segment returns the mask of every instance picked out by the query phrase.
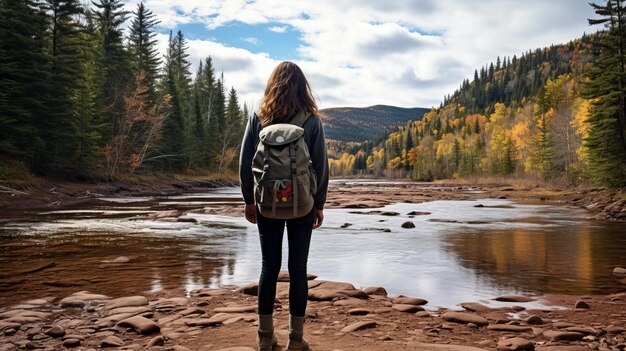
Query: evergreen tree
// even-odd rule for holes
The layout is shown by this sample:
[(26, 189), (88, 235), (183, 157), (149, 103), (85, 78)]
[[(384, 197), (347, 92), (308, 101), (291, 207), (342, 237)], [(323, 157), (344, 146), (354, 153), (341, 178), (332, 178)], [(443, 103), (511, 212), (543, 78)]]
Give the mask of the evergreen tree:
[(130, 29), (129, 40), (129, 49), (131, 57), (131, 62), (136, 75), (138, 71), (143, 71), (145, 75), (145, 82), (150, 90), (150, 99), (154, 102), (156, 98), (155, 92), (158, 75), (158, 68), (160, 64), (160, 60), (158, 56), (157, 41), (155, 38), (156, 34), (153, 28), (160, 22), (155, 19), (156, 16), (144, 6), (143, 2), (139, 2), (137, 9), (133, 14), (133, 18)]
[(123, 2), (119, 0), (99, 0), (92, 2), (96, 9), (94, 13), (97, 27), (99, 68), (102, 73), (100, 92), (100, 98), (103, 102), (102, 118), (109, 124), (107, 139), (111, 138), (117, 134), (118, 122), (124, 110), (123, 94), (132, 81), (132, 73), (130, 69), (128, 52), (124, 49), (123, 40), (122, 24), (126, 21), (128, 13), (123, 10)]
[(47, 114), (47, 100), (49, 96), (50, 59), (46, 52), (46, 19), (45, 15), (34, 1), (22, 0), (0, 0), (0, 159), (23, 161), (29, 167), (33, 168), (34, 152), (44, 144), (37, 133), (44, 124)]
[(596, 63), (589, 73), (589, 79), (584, 93), (585, 97), (593, 101), (587, 122), (590, 126), (589, 134), (585, 141), (589, 157), (589, 170), (593, 179), (605, 185), (618, 187), (626, 186), (626, 76), (625, 71), (626, 59), (625, 55), (626, 43), (626, 17), (623, 0), (607, 0), (604, 6), (591, 4), (595, 11), (602, 18), (589, 20), (589, 24), (604, 24), (608, 28), (602, 35), (601, 44), (597, 53)]
[(75, 19), (84, 12), (77, 0), (46, 0), (44, 6), (49, 18), (51, 65), (50, 85), (53, 93), (47, 103), (48, 107), (48, 114), (40, 129), (39, 133), (44, 142), (37, 152), (37, 168), (42, 172), (53, 170), (74, 171), (78, 145), (75, 136), (77, 132), (77, 126), (74, 119), (77, 108), (75, 98), (78, 93), (79, 81), (82, 73), (81, 65), (84, 60), (82, 46), (81, 28)]

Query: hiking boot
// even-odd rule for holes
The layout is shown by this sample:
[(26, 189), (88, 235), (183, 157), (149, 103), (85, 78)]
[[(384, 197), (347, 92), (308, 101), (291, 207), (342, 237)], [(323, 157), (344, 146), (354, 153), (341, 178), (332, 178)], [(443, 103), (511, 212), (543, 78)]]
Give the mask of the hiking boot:
[(302, 337), (298, 338), (294, 338), (290, 337), (287, 344), (287, 350), (290, 351), (306, 351), (310, 350), (310, 348), (307, 340)]
[(277, 344), (277, 338), (275, 334), (276, 333), (271, 332), (267, 333), (261, 332), (259, 330), (257, 337), (257, 351), (272, 351), (275, 344), (276, 346)]

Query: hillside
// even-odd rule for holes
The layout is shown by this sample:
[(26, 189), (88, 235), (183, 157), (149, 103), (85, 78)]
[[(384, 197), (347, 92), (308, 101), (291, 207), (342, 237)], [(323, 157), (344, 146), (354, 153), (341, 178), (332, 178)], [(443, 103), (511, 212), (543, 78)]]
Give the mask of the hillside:
[(522, 56), (505, 57), (476, 70), (473, 80), (464, 80), (457, 91), (445, 97), (440, 107), (427, 112), (421, 119), (405, 123), (378, 140), (353, 145), (345, 152), (339, 152), (330, 162), (331, 174), (338, 177), (357, 173), (391, 177), (405, 177), (421, 180), (460, 178), (480, 176), (525, 176), (553, 179), (559, 178), (569, 183), (582, 181), (589, 178), (589, 162), (587, 145), (582, 142), (590, 131), (589, 117), (594, 101), (582, 95), (587, 75), (594, 66), (595, 53), (602, 47), (599, 43), (603, 38), (601, 33), (582, 37), (567, 43), (525, 52)]
[(342, 141), (364, 141), (374, 139), (384, 135), (410, 120), (420, 120), (425, 113), (431, 110), (426, 108), (404, 108), (382, 105), (377, 105), (363, 108), (345, 107), (323, 109), (321, 112), (329, 118), (324, 119), (324, 127), (327, 138)]

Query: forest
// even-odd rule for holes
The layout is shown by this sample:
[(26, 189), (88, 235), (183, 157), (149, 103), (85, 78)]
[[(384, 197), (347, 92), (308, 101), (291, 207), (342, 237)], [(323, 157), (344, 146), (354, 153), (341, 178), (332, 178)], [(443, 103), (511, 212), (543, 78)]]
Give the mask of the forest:
[(453, 94), (445, 97), (441, 105), (425, 114), (421, 120), (410, 121), (380, 140), (332, 148), (331, 172), (335, 175), (365, 175), (395, 177), (408, 177), (418, 180), (488, 177), (516, 177), (555, 181), (570, 185), (588, 182), (610, 187), (626, 187), (626, 76), (624, 72), (626, 37), (623, 1), (610, 0), (603, 5), (591, 4), (599, 18), (589, 20), (590, 25), (602, 25), (602, 30), (567, 43), (527, 52), (520, 56), (497, 58), (496, 62), (475, 71), (473, 81), (465, 80)]
[(159, 24), (153, 13), (140, 2), (132, 12), (124, 11), (122, 0), (98, 0), (84, 5), (78, 0), (0, 0), (0, 179), (18, 179), (31, 174), (77, 179), (111, 179), (140, 173), (145, 174), (222, 174), (236, 166), (237, 150), (249, 111), (246, 105), (240, 106), (235, 88), (226, 88), (223, 74), (218, 74), (210, 56), (203, 60), (192, 80), (187, 43), (182, 32), (170, 33), (167, 51), (163, 58), (158, 52), (155, 27)]

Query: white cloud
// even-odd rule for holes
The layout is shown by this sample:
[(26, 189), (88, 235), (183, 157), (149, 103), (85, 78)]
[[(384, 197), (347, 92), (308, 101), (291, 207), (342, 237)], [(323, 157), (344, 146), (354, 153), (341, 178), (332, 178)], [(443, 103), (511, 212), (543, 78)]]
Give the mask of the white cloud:
[[(172, 28), (180, 24), (201, 23), (210, 30), (236, 21), (248, 24), (271, 24), (270, 30), (278, 32), (289, 27), (301, 35), (302, 45), (297, 49), (300, 59), (296, 60), (308, 76), (321, 106), (366, 106), (381, 103), (402, 106), (437, 106), (444, 95), (453, 92), (464, 78), (472, 78), (474, 70), (500, 56), (519, 55), (528, 50), (568, 41), (596, 29), (587, 26), (586, 18), (595, 16), (586, 1), (556, 0), (493, 0), (471, 1), (445, 0), (423, 0), (384, 2), (377, 0), (328, 0), (289, 2), (287, 6), (283, 0), (260, 0), (253, 2), (245, 0), (145, 0), (145, 5), (156, 13), (163, 27)], [(214, 59), (216, 70), (224, 69), (227, 84), (236, 88), (244, 101), (258, 106), (268, 76), (279, 61), (264, 53), (256, 54), (244, 49), (231, 47), (209, 40), (190, 40), (190, 54), (194, 64), (210, 54)]]
[(258, 38), (254, 37), (244, 37), (240, 39), (243, 40), (241, 41), (247, 42), (256, 46), (260, 46), (262, 43)]
[(277, 33), (283, 33), (287, 31), (288, 27), (289, 26), (272, 26), (268, 28), (271, 31)]

